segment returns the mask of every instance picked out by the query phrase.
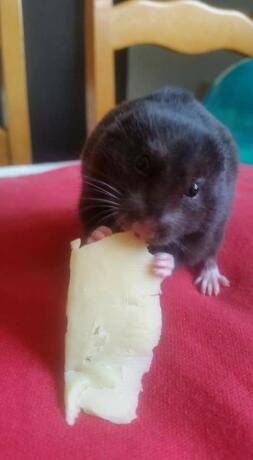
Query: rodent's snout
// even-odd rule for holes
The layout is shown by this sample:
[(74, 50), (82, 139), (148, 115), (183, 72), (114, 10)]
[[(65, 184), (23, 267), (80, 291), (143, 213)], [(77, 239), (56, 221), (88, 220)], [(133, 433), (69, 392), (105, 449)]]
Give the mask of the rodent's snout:
[(155, 234), (155, 226), (153, 221), (146, 219), (147, 220), (133, 222), (131, 226), (131, 230), (146, 241), (149, 241), (153, 239)]
[(117, 218), (117, 224), (120, 229), (125, 231), (130, 230), (132, 231), (146, 241), (150, 245), (161, 245), (169, 243), (172, 239), (173, 229), (173, 216), (170, 216), (167, 211), (165, 206), (158, 208), (154, 206), (151, 206), (149, 202), (144, 200), (143, 195), (135, 193), (127, 197), (126, 201), (122, 205), (122, 209)]
[(131, 224), (130, 229), (136, 234), (146, 241), (149, 244), (161, 244), (169, 242), (170, 238), (169, 229), (167, 225), (165, 229), (165, 227), (161, 226), (160, 222), (152, 219), (143, 219), (145, 220), (136, 221)]

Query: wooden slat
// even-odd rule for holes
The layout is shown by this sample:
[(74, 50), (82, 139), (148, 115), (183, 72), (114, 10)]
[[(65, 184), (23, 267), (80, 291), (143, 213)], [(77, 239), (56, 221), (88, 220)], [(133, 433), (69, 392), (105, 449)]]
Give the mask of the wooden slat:
[(97, 122), (108, 110), (113, 107), (115, 102), (115, 94), (114, 59), (112, 46), (110, 38), (111, 22), (112, 0), (85, 0), (85, 30), (86, 76), (86, 101), (87, 129), (89, 133)]
[(161, 2), (132, 0), (116, 5), (113, 9), (111, 27), (111, 41), (114, 49), (120, 49), (139, 44), (153, 44), (184, 53), (201, 53), (221, 49), (229, 49), (247, 55), (253, 56), (253, 22), (245, 15), (240, 12), (215, 8), (196, 1), (177, 1)]
[(8, 149), (8, 142), (6, 130), (2, 128), (0, 128), (0, 166), (6, 165), (10, 164), (10, 161)]
[(3, 76), (5, 111), (5, 125), (8, 135), (8, 141), (10, 149), (10, 162), (13, 164), (25, 164), (31, 162), (31, 142), (26, 79), (26, 74), (24, 44), (22, 12), (22, 6), (20, 0), (0, 0), (0, 17), (1, 45)]

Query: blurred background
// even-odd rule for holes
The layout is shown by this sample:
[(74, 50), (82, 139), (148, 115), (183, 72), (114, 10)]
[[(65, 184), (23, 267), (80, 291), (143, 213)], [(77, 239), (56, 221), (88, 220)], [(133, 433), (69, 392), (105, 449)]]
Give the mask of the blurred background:
[[(84, 26), (83, 0), (53, 0), (49, 1), (37, 0), (22, 0), (23, 6), (25, 41), (27, 64), (28, 90), (34, 162), (44, 162), (79, 158), (81, 148), (86, 136), (85, 129), (84, 90), (84, 48), (83, 44)], [(144, 95), (155, 89), (167, 84), (179, 85), (194, 91), (197, 97), (202, 99), (208, 88), (220, 73), (241, 59), (241, 56), (231, 52), (214, 52), (202, 55), (192, 56), (178, 54), (153, 46), (144, 45), (117, 52), (116, 60), (117, 102)], [(211, 0), (210, 4), (223, 8), (234, 8), (249, 14), (253, 13), (253, 0)]]

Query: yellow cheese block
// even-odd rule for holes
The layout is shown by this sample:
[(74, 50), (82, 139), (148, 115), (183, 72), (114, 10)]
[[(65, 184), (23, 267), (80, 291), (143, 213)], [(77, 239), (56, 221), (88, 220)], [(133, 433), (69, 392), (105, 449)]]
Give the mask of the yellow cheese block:
[(158, 344), (161, 330), (161, 314), (159, 298), (160, 288), (160, 280), (151, 273), (152, 256), (148, 251), (144, 242), (131, 233), (127, 232), (115, 234), (95, 243), (81, 247), (79, 240), (73, 242), (70, 267), (70, 280), (68, 296), (65, 371), (65, 402), (67, 423), (72, 425), (81, 410), (101, 417), (116, 423), (128, 423), (135, 419), (139, 393), (143, 387), (141, 381), (144, 373), (148, 371), (152, 360), (153, 348)]

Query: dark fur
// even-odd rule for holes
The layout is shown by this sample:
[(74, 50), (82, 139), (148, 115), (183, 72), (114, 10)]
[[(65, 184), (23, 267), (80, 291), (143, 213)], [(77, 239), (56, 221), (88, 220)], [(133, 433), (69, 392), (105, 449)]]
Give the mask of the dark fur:
[[(149, 218), (156, 222), (156, 235), (151, 245), (154, 252), (164, 250), (173, 254), (177, 262), (194, 265), (216, 255), (222, 239), (233, 195), (237, 168), (237, 158), (235, 146), (227, 129), (205, 110), (203, 106), (195, 100), (191, 93), (177, 88), (166, 87), (148, 96), (121, 105), (109, 113), (98, 125), (86, 143), (83, 156), (84, 172), (90, 176), (101, 179), (114, 186), (122, 192), (120, 203), (119, 218), (104, 219), (100, 224), (101, 209), (91, 205), (90, 198), (96, 196), (101, 197), (101, 193), (84, 184), (80, 202), (80, 215), (85, 227), (86, 235), (99, 225), (106, 225), (116, 230), (120, 230), (120, 221), (131, 222)], [(146, 173), (138, 172), (135, 167), (135, 160), (140, 155), (149, 155), (151, 167)], [(200, 188), (199, 193), (194, 199), (185, 195), (193, 181), (197, 182)]]

